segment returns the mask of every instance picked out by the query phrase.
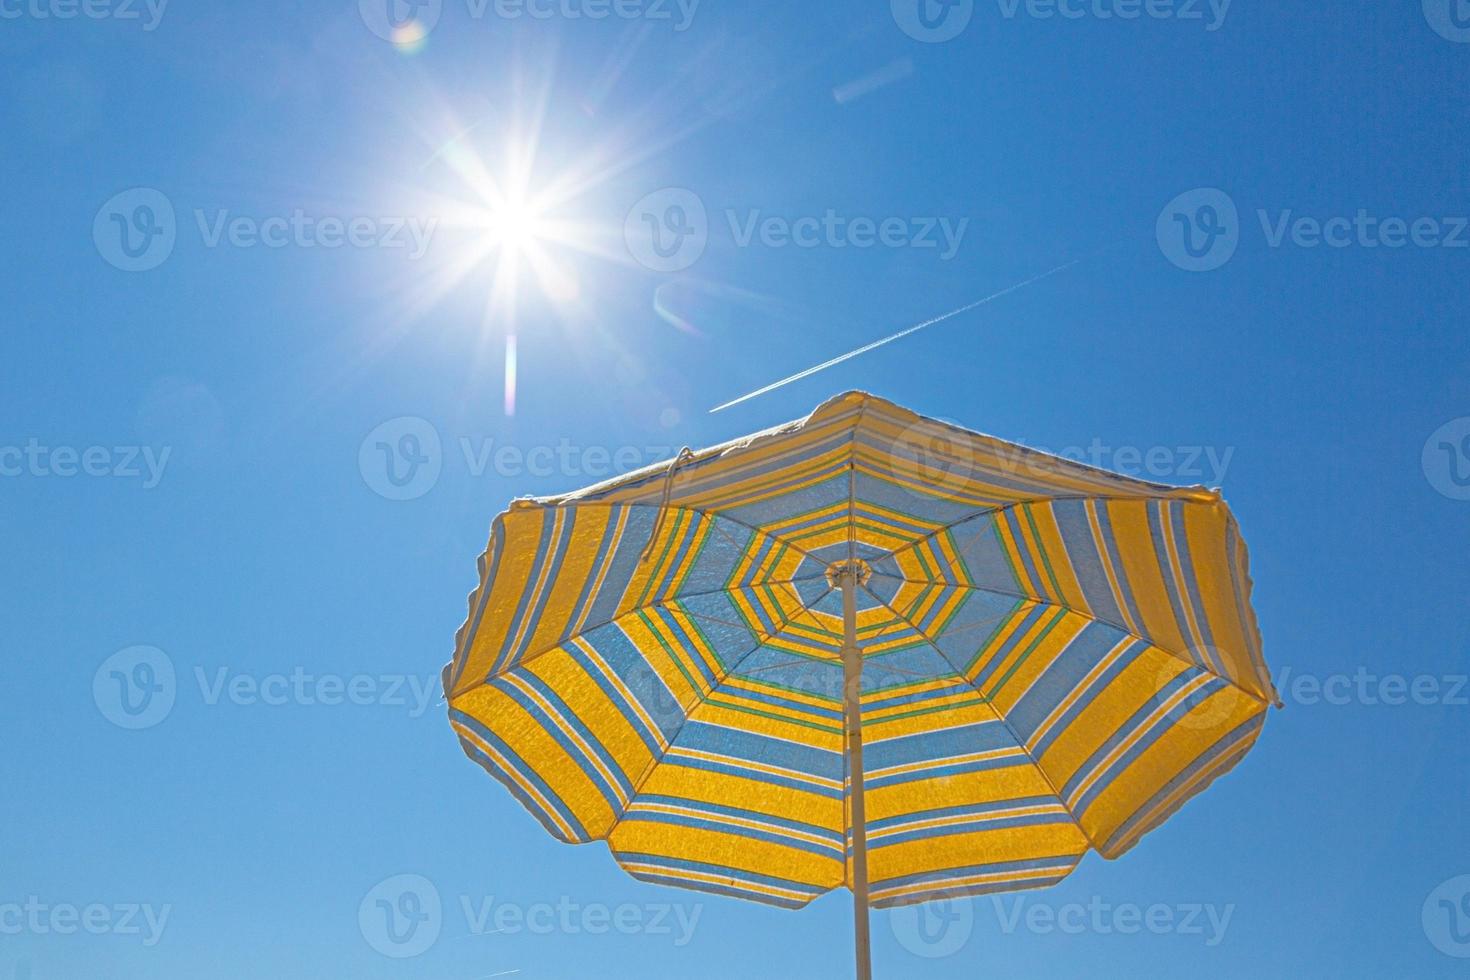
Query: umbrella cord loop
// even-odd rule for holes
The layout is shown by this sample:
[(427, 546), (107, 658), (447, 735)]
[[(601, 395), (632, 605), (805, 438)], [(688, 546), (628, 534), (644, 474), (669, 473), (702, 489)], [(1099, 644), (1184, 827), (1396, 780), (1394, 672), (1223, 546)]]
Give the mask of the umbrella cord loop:
[(671, 495), (674, 475), (677, 468), (684, 462), (695, 455), (691, 448), (687, 447), (682, 448), (669, 465), (665, 475), (658, 513), (649, 540), (640, 557), (640, 562), (646, 562), (661, 532)]

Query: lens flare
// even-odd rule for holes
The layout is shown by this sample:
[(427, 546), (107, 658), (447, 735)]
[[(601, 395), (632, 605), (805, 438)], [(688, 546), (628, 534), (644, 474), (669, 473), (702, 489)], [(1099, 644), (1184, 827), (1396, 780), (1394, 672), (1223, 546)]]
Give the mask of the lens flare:
[(428, 37), (428, 28), (418, 19), (414, 18), (392, 28), (391, 42), (400, 53), (407, 54), (415, 54), (422, 50)]
[(504, 379), (504, 412), (507, 417), (514, 416), (516, 403), (517, 369), (517, 340), (515, 334), (511, 334), (506, 337)]

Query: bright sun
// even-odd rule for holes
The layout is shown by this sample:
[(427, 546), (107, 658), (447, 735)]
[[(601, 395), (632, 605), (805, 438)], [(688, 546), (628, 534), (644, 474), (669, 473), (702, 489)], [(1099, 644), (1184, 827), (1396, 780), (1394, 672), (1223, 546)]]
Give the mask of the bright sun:
[(540, 240), (546, 231), (542, 212), (529, 200), (512, 200), (506, 202), (501, 208), (491, 214), (492, 232), (500, 248), (519, 252)]

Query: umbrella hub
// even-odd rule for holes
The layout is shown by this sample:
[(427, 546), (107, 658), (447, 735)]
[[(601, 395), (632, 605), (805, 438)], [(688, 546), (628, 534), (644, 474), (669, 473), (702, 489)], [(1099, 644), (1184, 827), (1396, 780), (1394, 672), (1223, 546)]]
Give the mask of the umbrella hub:
[(850, 569), (855, 573), (856, 585), (863, 586), (868, 583), (872, 574), (871, 568), (867, 562), (860, 558), (852, 558), (831, 563), (826, 570), (826, 576), (829, 583), (834, 589), (840, 589), (844, 583), (844, 576)]

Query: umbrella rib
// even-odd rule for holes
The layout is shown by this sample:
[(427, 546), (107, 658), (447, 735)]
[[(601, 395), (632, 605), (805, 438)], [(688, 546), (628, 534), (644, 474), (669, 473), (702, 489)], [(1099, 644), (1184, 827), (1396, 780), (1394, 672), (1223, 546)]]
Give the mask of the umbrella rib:
[(856, 491), (855, 487), (856, 471), (857, 437), (862, 425), (863, 418), (868, 406), (868, 399), (865, 397), (860, 404), (849, 439), (849, 450), (850, 454), (848, 480), (848, 562), (856, 561)]
[[(565, 635), (546, 648), (523, 656), (513, 664), (509, 664), (499, 674), (493, 673), (475, 683), (472, 688), (481, 686), (498, 676), (502, 676), (569, 642), (576, 637), (615, 623), (626, 616), (655, 607), (666, 599), (685, 598), (683, 594), (675, 594), (635, 606), (604, 621), (586, 625), (573, 634)], [(777, 542), (805, 557), (820, 562), (814, 555), (797, 545), (748, 523), (721, 513), (694, 507), (672, 505), (672, 509), (684, 510), (708, 518), (713, 528), (738, 550), (744, 550), (745, 546), (734, 540), (725, 529), (720, 526), (720, 521), (726, 521)], [(591, 508), (640, 507), (662, 510), (658, 505), (647, 503), (619, 503), (596, 501), (567, 501), (569, 502), (542, 505), (546, 510)], [(729, 594), (729, 588), (710, 592), (691, 594), (687, 597), (724, 593)], [(785, 620), (777, 630), (778, 634), (792, 620)], [(493, 578), (487, 575), (481, 587), (487, 585)], [(455, 656), (456, 662), (463, 651), (457, 650)], [(790, 581), (805, 581), (806, 577)], [(784, 583), (760, 583), (765, 584), (788, 584)]]
[[(1023, 594), (966, 583), (928, 583), (902, 579), (902, 581), (917, 585), (933, 584), (979, 592), (1035, 603), (1039, 607), (1057, 609), (1095, 623), (1116, 629), (1125, 635), (1159, 650), (1168, 656), (1192, 668), (1198, 669), (1220, 680), (1240, 693), (1264, 705), (1272, 703), (1267, 699), (1245, 688), (1231, 678), (1218, 673), (1207, 664), (1197, 663), (1186, 656), (1163, 645), (1159, 642), (1117, 623), (1099, 617), (1091, 612), (1084, 612), (1062, 602), (1057, 602)], [(894, 610), (895, 615), (908, 621), (905, 615)]]
[[(820, 573), (793, 579), (771, 580), (735, 587), (743, 589), (757, 589), (772, 586), (786, 586), (801, 582), (816, 581), (825, 577)], [(732, 593), (736, 588), (723, 587), (701, 592), (682, 592), (664, 599), (681, 599), (699, 598)]]
[[(968, 589), (1033, 602), (1043, 606), (1060, 609), (1091, 621), (1112, 627), (1159, 650), (1189, 666), (1199, 669), (1225, 683), (1236, 690), (1264, 704), (1271, 704), (1270, 700), (1243, 687), (1235, 680), (1220, 673), (1207, 663), (1197, 663), (1186, 655), (1169, 649), (1157, 641), (1141, 635), (1127, 625), (1101, 618), (1091, 612), (1083, 612), (1064, 603), (1025, 594), (960, 582), (915, 581), (899, 576), (890, 576), (915, 585), (937, 585)], [(890, 558), (916, 547), (923, 542), (976, 518), (1005, 512), (1019, 506), (1058, 500), (1170, 500), (1166, 497), (1126, 496), (1099, 497), (1091, 496), (1070, 496), (1017, 501), (952, 523), (885, 556), (880, 561)], [(958, 549), (954, 558), (938, 555), (942, 564), (940, 572), (952, 570), (959, 555)], [(967, 543), (972, 543), (992, 528), (988, 525), (977, 530)]]
[[(693, 716), (734, 675), (742, 663), (782, 632), (791, 620), (784, 620), (782, 626), (740, 656), (724, 673), (685, 713), (677, 728), (655, 758), (651, 759), (646, 769), (633, 784), (628, 800), (600, 839), (608, 842), (622, 821), (633, 801), (637, 799), (652, 774), (663, 762), (668, 752), (674, 745)], [(614, 851), (614, 859), (621, 867), (621, 862)]]
[[(977, 510), (960, 519), (948, 523), (902, 546), (876, 558), (875, 562), (894, 558), (968, 522), (981, 517), (997, 515), (1019, 507), (1045, 503), (1095, 500), (1100, 501), (1166, 501), (1178, 498), (1158, 495), (1137, 495), (1076, 494), (1059, 496), (1027, 498)], [(976, 531), (977, 538), (983, 531)]]
[(994, 706), (977, 684), (953, 663), (933, 638), (918, 626), (900, 614), (881, 598), (863, 586), (864, 590), (896, 616), (905, 620), (933, 648), (943, 661), (950, 666), (961, 680), (973, 689), (1006, 730), (1043, 780), (1084, 838), (1095, 851), (1099, 849), (1050, 778), (999, 709)]

